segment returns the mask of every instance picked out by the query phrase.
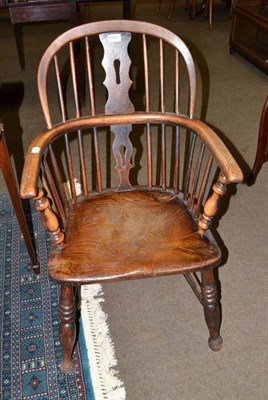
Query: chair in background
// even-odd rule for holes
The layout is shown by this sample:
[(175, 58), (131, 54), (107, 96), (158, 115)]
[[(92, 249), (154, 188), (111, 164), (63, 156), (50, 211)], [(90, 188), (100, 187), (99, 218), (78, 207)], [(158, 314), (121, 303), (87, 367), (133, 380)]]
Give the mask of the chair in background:
[(250, 186), (254, 184), (264, 162), (268, 161), (268, 95), (263, 107), (260, 121), (258, 139), (256, 155), (254, 164), (250, 175), (247, 182), (248, 186)]
[[(169, 11), (168, 16), (168, 20), (170, 20), (173, 14), (175, 6), (175, 0), (171, 0), (170, 3)], [(157, 3), (156, 14), (158, 15), (160, 11), (162, 0), (158, 0)]]
[[(232, 156), (213, 130), (199, 120), (193, 119), (196, 87), (195, 64), (185, 43), (173, 33), (163, 28), (149, 23), (136, 21), (102, 21), (76, 27), (57, 38), (44, 53), (38, 69), (38, 88), (47, 128), (33, 140), (26, 157), (21, 186), (21, 197), (33, 200), (53, 243), (48, 262), (48, 271), (51, 278), (61, 286), (60, 303), (60, 334), (63, 351), (62, 371), (68, 372), (73, 369), (72, 353), (75, 340), (75, 306), (74, 287), (89, 284), (179, 274), (183, 274), (203, 306), (205, 317), (209, 332), (209, 346), (214, 351), (220, 350), (222, 343), (220, 333), (220, 311), (218, 291), (213, 270), (221, 264), (221, 252), (209, 230), (229, 182), (242, 182), (242, 173)], [(76, 67), (73, 49), (77, 41), (84, 43), (89, 104), (82, 108), (78, 97)], [(70, 64), (69, 86), (63, 91), (62, 67)], [(58, 92), (60, 114), (55, 111), (55, 88)], [(73, 103), (67, 100), (73, 93)], [(50, 81), (54, 75), (57, 82)]]
[[(197, 1), (195, 0), (189, 0), (189, 4), (190, 16), (191, 19), (194, 19), (199, 15), (204, 12), (205, 17), (209, 18), (208, 19), (209, 25), (209, 29), (212, 30), (213, 28), (213, 22), (214, 4), (214, 0), (203, 0), (201, 3), (200, 7), (197, 7)], [(231, 17), (231, 0), (223, 0), (224, 6), (225, 8), (229, 10), (229, 14)]]
[(28, 228), (19, 193), (15, 176), (13, 170), (12, 165), (10, 160), (6, 143), (4, 135), (4, 128), (2, 123), (0, 123), (0, 167), (2, 171), (10, 197), (13, 207), (17, 217), (24, 240), (27, 248), (32, 265), (33, 271), (37, 274), (39, 274), (40, 270), (35, 253)]
[[(214, 0), (204, 0), (202, 1), (200, 6), (198, 8), (196, 0), (186, 0), (186, 7), (189, 11), (190, 19), (194, 19), (199, 15), (204, 12), (205, 16), (208, 18), (209, 24), (209, 29), (212, 30), (213, 26), (213, 18)], [(170, 20), (173, 14), (175, 7), (175, 0), (170, 0), (170, 4), (168, 16), (168, 20)], [(229, 9), (231, 15), (231, 1), (229, 0), (224, 0), (224, 3), (225, 7)], [(161, 6), (162, 0), (158, 0), (157, 2), (156, 13), (158, 16)]]
[[(207, 17), (208, 15), (210, 29), (212, 29), (213, 12), (213, 8), (214, 0), (203, 0), (201, 5), (197, 10), (197, 4), (196, 0), (187, 0), (186, 3), (186, 7), (189, 11), (190, 17), (191, 19), (195, 19), (198, 15), (204, 12)], [(175, 0), (170, 0), (170, 4), (168, 16), (168, 20), (170, 20), (173, 14), (175, 7)], [(158, 0), (157, 3), (156, 13), (158, 16), (161, 6), (162, 0)]]

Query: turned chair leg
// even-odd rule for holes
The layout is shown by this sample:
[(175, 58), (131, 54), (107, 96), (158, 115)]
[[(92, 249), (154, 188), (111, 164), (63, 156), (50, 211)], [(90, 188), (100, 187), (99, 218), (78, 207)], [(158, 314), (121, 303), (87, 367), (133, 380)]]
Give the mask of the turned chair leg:
[(70, 372), (74, 370), (74, 364), (72, 356), (75, 342), (76, 338), (76, 326), (75, 322), (76, 314), (76, 309), (74, 291), (73, 287), (69, 286), (61, 286), (60, 303), (60, 339), (63, 351), (63, 360), (61, 366), (61, 370), (66, 373)]
[(201, 272), (202, 280), (201, 286), (205, 318), (208, 328), (210, 335), (208, 342), (210, 348), (214, 351), (219, 351), (222, 346), (222, 339), (219, 334), (220, 324), (220, 305), (219, 303), (217, 286), (214, 278), (213, 269)]

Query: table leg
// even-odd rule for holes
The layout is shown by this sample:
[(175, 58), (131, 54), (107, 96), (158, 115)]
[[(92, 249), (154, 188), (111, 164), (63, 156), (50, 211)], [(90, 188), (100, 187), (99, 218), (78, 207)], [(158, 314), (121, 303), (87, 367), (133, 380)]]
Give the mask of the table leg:
[(34, 272), (39, 275), (40, 270), (35, 253), (28, 228), (19, 193), (16, 180), (11, 163), (8, 152), (4, 135), (3, 125), (0, 125), (0, 164), (10, 197), (19, 223), (32, 264)]
[(17, 23), (13, 24), (13, 25), (15, 37), (17, 50), (18, 53), (21, 70), (25, 70), (25, 60), (23, 44), (23, 31), (22, 24)]

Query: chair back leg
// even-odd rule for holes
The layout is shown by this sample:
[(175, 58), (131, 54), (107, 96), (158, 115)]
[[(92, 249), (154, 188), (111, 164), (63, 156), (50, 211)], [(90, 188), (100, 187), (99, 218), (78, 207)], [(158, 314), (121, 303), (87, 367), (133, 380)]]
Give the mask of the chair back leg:
[(222, 346), (222, 339), (219, 334), (220, 324), (220, 305), (219, 303), (217, 285), (215, 281), (214, 276), (213, 269), (201, 272), (202, 280), (201, 286), (203, 299), (203, 303), (205, 318), (209, 330), (210, 336), (208, 341), (210, 349), (214, 351), (219, 351)]

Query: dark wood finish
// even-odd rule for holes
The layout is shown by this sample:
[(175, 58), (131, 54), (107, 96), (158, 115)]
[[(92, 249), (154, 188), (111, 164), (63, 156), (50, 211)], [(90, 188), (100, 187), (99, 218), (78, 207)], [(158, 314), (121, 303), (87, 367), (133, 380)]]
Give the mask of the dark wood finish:
[(250, 175), (247, 182), (248, 186), (250, 186), (254, 184), (264, 162), (268, 161), (268, 95), (263, 107), (260, 121), (258, 139), (256, 155), (253, 167)]
[(209, 28), (211, 31), (213, 27), (213, 18), (214, 4), (214, 0), (206, 0), (202, 1), (200, 7), (197, 7), (197, 1), (195, 0), (190, 0), (189, 3), (190, 19), (195, 19), (196, 17), (202, 13), (204, 13), (207, 18), (208, 16)]
[(192, 272), (211, 264), (216, 265), (220, 258), (220, 253), (215, 243), (208, 241), (197, 233), (197, 227), (184, 204), (172, 194), (160, 191), (150, 191), (135, 190), (127, 192), (106, 193), (86, 199), (80, 203), (70, 215), (65, 227), (66, 235), (66, 243), (60, 252), (55, 246), (51, 254), (48, 266), (50, 275), (54, 279), (59, 282), (72, 283), (76, 282), (82, 284), (158, 276)]
[[(131, 19), (131, 0), (121, 0), (123, 5), (123, 19)], [(76, 3), (83, 4), (100, 2), (108, 2), (121, 1), (119, 0), (75, 0), (78, 2)]]
[[(204, 12), (206, 17), (208, 17), (209, 24), (209, 28), (212, 29), (213, 25), (213, 16), (214, 0), (205, 0), (201, 3), (200, 7), (197, 7), (197, 1), (195, 0), (187, 0), (186, 3), (186, 7), (189, 11), (190, 19), (194, 19), (199, 15)], [(168, 15), (168, 19), (169, 21), (172, 17), (175, 7), (175, 0), (170, 0), (170, 3)], [(156, 10), (156, 14), (158, 15), (160, 11), (162, 0), (158, 0), (157, 3)]]
[(13, 24), (14, 33), (15, 37), (16, 44), (20, 65), (21, 70), (24, 70), (25, 68), (25, 60), (24, 49), (23, 44), (24, 46), (23, 39), (23, 29), (21, 24), (15, 23), (17, 24)]
[[(189, 0), (188, 2), (188, 6), (190, 14), (190, 19), (194, 19), (198, 16), (203, 13), (208, 20), (209, 25), (209, 29), (212, 30), (213, 28), (214, 5), (214, 0), (205, 0), (201, 1), (199, 6), (198, 7), (197, 0)], [(224, 7), (228, 10), (228, 14), (231, 18), (231, 4), (232, 0), (223, 0)]]
[[(51, 44), (43, 56), (38, 70), (38, 88), (47, 128), (33, 140), (26, 157), (21, 187), (22, 198), (35, 198), (37, 207), (41, 210), (44, 227), (50, 232), (53, 244), (48, 263), (50, 277), (62, 285), (61, 311), (67, 306), (68, 318), (61, 323), (61, 336), (65, 337), (70, 330), (70, 339), (62, 340), (64, 350), (63, 371), (70, 370), (73, 338), (73, 295), (70, 288), (83, 284), (123, 280), (174, 274), (183, 274), (203, 305), (210, 334), (209, 344), (212, 350), (220, 350), (219, 323), (219, 304), (212, 270), (220, 264), (221, 256), (220, 250), (208, 230), (219, 209), (221, 198), (230, 182), (242, 182), (242, 173), (232, 156), (213, 130), (200, 121), (193, 119), (196, 88), (195, 68), (191, 54), (182, 40), (167, 29), (145, 22), (119, 20), (98, 22), (80, 26), (62, 35)], [(84, 41), (89, 106), (80, 109), (76, 82), (77, 74), (72, 48), (78, 40)], [(68, 50), (74, 100), (73, 110), (66, 104), (60, 67), (61, 50), (64, 46)], [(48, 80), (49, 69), (54, 67), (59, 100), (59, 113), (50, 111)], [(116, 177), (114, 183), (105, 178), (111, 151), (114, 157)], [(93, 63), (92, 48), (98, 39), (103, 48), (103, 59)], [(44, 178), (43, 182), (52, 201), (51, 207), (43, 189), (38, 189), (40, 170)], [(133, 173), (140, 165), (148, 167), (146, 173), (136, 179)], [(75, 162), (73, 155), (76, 140), (80, 163)], [(174, 67), (173, 77), (166, 74), (166, 63)], [(102, 134), (112, 135), (109, 150)], [(212, 179), (218, 166), (220, 173), (218, 180), (213, 186)], [(104, 71), (100, 86), (96, 79), (101, 67)], [(98, 100), (105, 100), (102, 107), (97, 106), (95, 94), (98, 90)], [(91, 155), (84, 144), (91, 137)], [(202, 283), (192, 274), (202, 272)], [(92, 182), (89, 170), (95, 172), (97, 178)], [(151, 64), (150, 51), (158, 52)], [(81, 189), (78, 194), (75, 178), (79, 179)], [(145, 139), (144, 149), (138, 140), (143, 135)], [(170, 88), (170, 78), (174, 88), (173, 94)], [(60, 148), (65, 148), (63, 153), (57, 153)]]
[(37, 274), (39, 274), (40, 270), (29, 232), (26, 220), (21, 201), (14, 172), (12, 166), (9, 156), (7, 147), (4, 135), (4, 129), (3, 124), (0, 123), (0, 165), (12, 203), (15, 212), (19, 223), (20, 227), (30, 258), (32, 265), (33, 271)]
[(230, 37), (230, 52), (239, 54), (265, 73), (268, 74), (268, 15), (267, 0), (236, 0), (232, 8), (232, 15), (233, 15), (231, 32)]
[(184, 276), (186, 279), (191, 288), (202, 305), (203, 305), (203, 299), (202, 292), (201, 288), (200, 281), (195, 273), (185, 273)]
[(45, 228), (49, 232), (51, 239), (52, 243), (56, 245), (61, 245), (64, 240), (64, 234), (60, 228), (59, 222), (57, 217), (51, 208), (47, 197), (45, 194), (43, 189), (39, 189), (38, 194), (34, 199), (35, 203), (36, 210), (41, 212), (41, 216), (42, 222)]
[(72, 358), (73, 348), (75, 343), (76, 337), (76, 326), (75, 322), (76, 314), (76, 306), (75, 302), (74, 289), (69, 286), (61, 286), (61, 292), (59, 301), (60, 309), (60, 339), (63, 351), (63, 361), (61, 367), (62, 371), (66, 373), (71, 372), (74, 368), (74, 364)]
[(202, 236), (206, 230), (209, 229), (213, 219), (217, 213), (219, 209), (220, 205), (220, 201), (222, 197), (226, 192), (227, 188), (226, 189), (227, 180), (224, 174), (221, 174), (217, 183), (213, 185), (212, 190), (213, 188), (213, 192), (211, 196), (207, 201), (204, 206), (204, 210), (202, 214), (202, 216), (199, 220), (199, 232)]
[(213, 274), (213, 270), (209, 268), (209, 270), (201, 272), (202, 282), (201, 287), (203, 299), (203, 303), (205, 318), (210, 333), (209, 342), (208, 340), (209, 346), (213, 351), (219, 351), (222, 346), (222, 339), (219, 334), (220, 324), (220, 310), (218, 298), (218, 291), (216, 283)]
[[(0, 3), (0, 8), (8, 8), (9, 10), (11, 22), (14, 26), (14, 32), (21, 70), (25, 70), (25, 58), (23, 48), (23, 33), (22, 24), (24, 23), (57, 20), (70, 20), (72, 28), (77, 25), (77, 4), (84, 4), (98, 2), (103, 2), (107, 0), (18, 0), (7, 0), (6, 2)], [(122, 0), (123, 6), (123, 19), (131, 19), (131, 0)], [(108, 0), (110, 3), (117, 0)]]
[[(58, 139), (73, 132), (80, 131), (92, 128), (99, 128), (118, 124), (145, 125), (149, 124), (158, 126), (162, 124), (181, 127), (194, 132), (196, 136), (205, 143), (208, 150), (213, 153), (213, 158), (216, 162), (226, 178), (228, 183), (237, 183), (242, 182), (243, 176), (241, 171), (231, 154), (213, 130), (199, 120), (186, 118), (186, 117), (167, 113), (162, 115), (159, 113), (144, 113), (140, 112), (139, 113), (112, 115), (101, 115), (81, 118), (74, 120), (67, 121), (52, 128), (41, 132), (32, 142), (27, 152), (21, 185), (21, 196), (26, 199), (32, 198), (36, 197), (38, 192), (37, 187), (39, 176), (40, 165), (45, 154), (47, 147)], [(66, 209), (69, 210), (69, 202), (67, 202)]]
[[(105, 114), (116, 114), (124, 112), (130, 113), (134, 111), (134, 106), (129, 97), (129, 89), (132, 83), (129, 76), (129, 70), (131, 62), (127, 50), (132, 35), (128, 32), (124, 32), (120, 34), (120, 41), (115, 43), (110, 41), (111, 33), (100, 34), (100, 40), (104, 49), (104, 56), (102, 64), (106, 73), (106, 77), (104, 83), (108, 92), (108, 99), (105, 108)], [(119, 190), (130, 189), (131, 185), (129, 181), (129, 172), (132, 167), (130, 163), (133, 149), (129, 136), (132, 129), (131, 125), (112, 125), (111, 130), (115, 136), (113, 144), (113, 152), (116, 162), (115, 168), (118, 172), (119, 176)], [(118, 70), (112, 70), (110, 66), (114, 64), (118, 61)], [(124, 153), (120, 152), (122, 145), (125, 149)], [(116, 90), (120, 83), (120, 91)], [(112, 94), (118, 92), (116, 96)]]
[(17, 3), (13, 6), (9, 5), (9, 10), (11, 22), (14, 26), (14, 30), (17, 48), (21, 69), (25, 70), (25, 60), (23, 48), (23, 32), (21, 24), (25, 23), (55, 20), (61, 20), (70, 19), (72, 27), (77, 25), (77, 17), (76, 2), (75, 0), (65, 1), (51, 1), (41, 1), (29, 2), (25, 1)]
[(18, 24), (32, 22), (39, 22), (43, 21), (71, 19), (72, 13), (75, 17), (76, 20), (76, 5), (75, 1), (66, 3), (64, 2), (56, 4), (43, 4), (39, 5), (38, 3), (34, 5), (29, 5), (13, 7), (9, 9), (12, 24)]
[[(196, 75), (195, 68), (192, 56), (182, 40), (171, 32), (166, 29), (159, 26), (156, 30), (154, 24), (144, 23), (143, 45), (144, 59), (136, 59), (136, 65), (144, 69), (144, 76), (137, 82), (139, 89), (144, 96), (144, 102), (142, 105), (140, 100), (134, 105), (136, 110), (149, 112), (154, 109), (152, 105), (155, 94), (153, 90), (159, 83), (159, 90), (161, 89), (160, 82), (165, 74), (159, 70), (154, 82), (147, 83), (149, 71), (148, 60), (146, 56), (148, 49), (147, 39), (154, 38), (154, 43), (159, 49), (159, 59), (161, 51), (161, 39), (165, 41), (166, 47), (170, 52), (170, 60), (167, 56), (165, 60), (168, 64), (170, 69), (172, 61), (177, 67), (177, 56), (185, 66), (188, 75), (185, 78), (185, 83), (188, 87), (188, 91), (185, 93), (179, 84), (178, 77), (174, 90), (172, 106), (169, 111), (193, 117), (195, 104), (196, 90)], [(62, 84), (57, 65), (57, 52), (60, 47), (69, 45), (69, 34), (67, 33), (62, 35), (51, 44), (42, 58), (40, 65), (38, 76), (38, 85), (39, 95), (47, 126), (49, 129), (56, 123), (52, 121), (47, 90), (47, 76), (49, 68), (52, 67), (52, 60), (54, 60), (57, 79), (58, 92), (60, 100), (61, 117), (56, 121), (58, 122), (66, 120), (66, 103), (65, 105), (62, 89)], [(92, 57), (85, 33), (91, 37), (99, 35), (102, 31), (98, 22), (78, 26), (73, 32), (72, 42), (76, 42), (80, 39), (85, 40), (86, 50), (86, 59), (88, 59), (88, 66), (90, 66)], [(109, 32), (113, 33), (124, 32), (140, 33), (136, 21), (130, 21), (116, 20), (114, 21), (105, 21), (105, 29)], [(171, 97), (164, 88), (164, 92), (161, 99), (161, 107), (155, 107), (155, 111), (161, 111), (161, 108), (167, 110), (167, 103)], [(89, 104), (93, 116), (95, 112), (95, 104), (92, 105), (92, 96)], [(93, 82), (89, 80), (89, 91), (94, 93), (94, 87)], [(166, 81), (173, 79), (173, 76), (169, 77), (165, 76)], [(110, 46), (115, 47), (116, 42), (112, 41)], [(72, 115), (77, 118), (77, 109)], [(135, 44), (138, 48), (140, 44), (138, 40)], [(109, 72), (114, 70), (114, 64)], [(104, 112), (105, 105), (101, 111)], [(184, 110), (181, 104), (185, 105)], [(67, 118), (72, 118), (70, 114)], [(88, 107), (86, 110), (88, 116)], [(169, 86), (165, 83), (165, 87)]]

